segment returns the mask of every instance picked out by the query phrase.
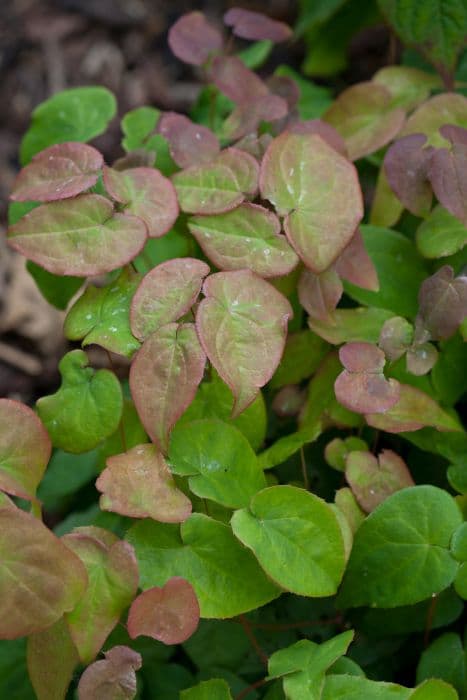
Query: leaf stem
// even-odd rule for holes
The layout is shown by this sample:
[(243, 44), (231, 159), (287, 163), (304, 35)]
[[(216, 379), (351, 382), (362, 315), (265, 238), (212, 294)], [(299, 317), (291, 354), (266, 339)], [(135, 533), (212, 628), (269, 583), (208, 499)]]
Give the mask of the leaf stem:
[(257, 681), (256, 681), (247, 687), (242, 690), (235, 698), (235, 700), (242, 700), (251, 692), (257, 688), (258, 688), (264, 685), (264, 684), (268, 681), (264, 678)]
[(300, 455), (302, 472), (304, 485), (305, 488), (308, 492), (310, 485), (307, 470), (306, 460), (305, 459), (304, 450), (303, 445), (300, 449)]
[(248, 638), (258, 657), (266, 668), (268, 667), (268, 658), (264, 651), (261, 648), (255, 636), (253, 631), (249, 620), (243, 615), (239, 615), (238, 619), (244, 630), (245, 634)]
[(433, 595), (431, 599), (427, 614), (425, 626), (424, 639), (424, 649), (428, 646), (429, 642), (431, 629), (436, 608), (438, 601), (438, 595)]

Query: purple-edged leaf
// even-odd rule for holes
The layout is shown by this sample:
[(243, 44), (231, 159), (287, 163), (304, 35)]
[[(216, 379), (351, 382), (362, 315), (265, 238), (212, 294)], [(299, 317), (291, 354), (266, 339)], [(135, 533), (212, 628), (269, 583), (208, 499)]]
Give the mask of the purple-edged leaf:
[(385, 357), (383, 351), (373, 345), (366, 343), (350, 343), (339, 349), (339, 357), (345, 369), (337, 378), (334, 385), (336, 397), (341, 404), (348, 409), (357, 413), (383, 413), (393, 406), (399, 399), (399, 383), (393, 379), (388, 380), (384, 377), (383, 370), (385, 362)]
[(427, 426), (430, 426), (442, 431), (461, 431), (462, 429), (458, 422), (443, 410), (432, 398), (422, 391), (410, 385), (400, 384), (400, 394), (399, 399), (395, 405), (383, 414), (379, 413), (370, 413), (365, 415), (366, 422), (372, 427), (392, 433), (415, 431)]
[(442, 93), (431, 98), (419, 106), (409, 118), (401, 131), (400, 136), (417, 133), (422, 133), (426, 135), (431, 146), (446, 146), (446, 140), (438, 130), (446, 124), (467, 127), (467, 98), (461, 94), (451, 93)]
[(191, 513), (191, 502), (176, 486), (171, 473), (163, 456), (154, 445), (145, 444), (136, 446), (122, 454), (112, 456), (107, 459), (107, 466), (96, 481), (96, 488), (103, 494), (100, 499), (101, 509), (136, 518), (151, 518), (160, 522), (181, 522), (187, 519)]
[(274, 140), (267, 150), (261, 166), (260, 179), (261, 194), (273, 204), (280, 215), (285, 216), (284, 228), (288, 238), (298, 254), (309, 268), (316, 273), (322, 272), (330, 266), (352, 239), (356, 228), (363, 215), (362, 196), (355, 167), (318, 136), (314, 134), (300, 135), (286, 132)]
[(209, 273), (209, 265), (195, 258), (173, 258), (157, 266), (146, 274), (133, 297), (130, 313), (130, 321), (133, 334), (142, 341), (161, 326), (175, 321), (187, 313), (196, 301), (201, 290), (203, 280)]
[(46, 629), (59, 620), (65, 612), (72, 610), (85, 591), (88, 581), (85, 569), (78, 557), (61, 542), (41, 521), (20, 509), (2, 505), (0, 509), (0, 639), (13, 639)]
[(424, 328), (429, 332), (432, 339), (437, 340), (445, 340), (452, 336), (467, 315), (467, 276), (454, 277), (453, 269), (446, 264), (438, 270), (435, 274), (425, 280), (420, 287), (419, 298), (419, 318)]
[(203, 291), (206, 297), (199, 305), (196, 318), (197, 331), (206, 354), (223, 380), (231, 389), (235, 398), (233, 417), (238, 416), (256, 397), (260, 388), (268, 382), (280, 362), (286, 337), (288, 320), (293, 314), (290, 304), (274, 287), (250, 271), (242, 270), (233, 272), (223, 272), (212, 275), (204, 282)]
[(454, 142), (449, 150), (444, 148), (435, 151), (431, 160), (429, 173), (430, 181), (437, 199), (449, 212), (467, 226), (467, 143)]
[(167, 112), (162, 115), (157, 126), (158, 130), (168, 141), (172, 158), (179, 167), (183, 168), (212, 161), (219, 153), (220, 148), (218, 139), (209, 128), (194, 123), (184, 115), (173, 112)]
[(104, 653), (105, 659), (96, 661), (86, 668), (80, 679), (77, 690), (79, 700), (132, 700), (136, 697), (137, 685), (135, 671), (141, 668), (142, 660), (140, 654), (125, 646), (116, 646)]
[(114, 200), (124, 205), (124, 211), (142, 219), (146, 225), (150, 237), (157, 238), (167, 233), (176, 221), (179, 211), (176, 192), (172, 183), (157, 170), (143, 167), (120, 171), (105, 166), (104, 171), (104, 183), (107, 191)]
[(49, 436), (43, 424), (36, 414), (27, 406), (19, 402), (8, 399), (0, 399), (0, 490), (15, 496), (27, 499), (34, 499), (38, 487), (50, 458), (52, 446)]
[(197, 166), (193, 166), (173, 175), (172, 180), (176, 189), (180, 206), (183, 211), (196, 214), (218, 214), (233, 209), (244, 200), (246, 195), (255, 195), (258, 187), (259, 166), (256, 160), (249, 154), (234, 148), (225, 149), (213, 162)]
[(360, 230), (358, 228), (350, 242), (335, 262), (335, 269), (339, 276), (347, 281), (360, 287), (375, 292), (379, 291), (379, 284), (378, 275), (374, 265), (366, 250)]
[(151, 637), (168, 645), (182, 643), (192, 636), (198, 626), (200, 615), (199, 603), (194, 590), (190, 583), (183, 578), (177, 576), (169, 579), (163, 587), (153, 587), (145, 591), (136, 598), (130, 608), (128, 619), (128, 632), (132, 639), (142, 635)]
[(277, 43), (285, 41), (291, 37), (293, 32), (290, 26), (285, 23), (273, 19), (261, 13), (251, 11), (237, 7), (233, 7), (224, 14), (224, 22), (227, 26), (232, 27), (232, 33), (241, 38), (255, 41), (262, 40), (269, 40)]
[(246, 135), (233, 145), (240, 150), (247, 152), (260, 162), (273, 138), (272, 134), (265, 133), (258, 136), (256, 133), (251, 133)]
[(140, 218), (114, 212), (111, 202), (100, 195), (84, 194), (70, 200), (54, 202), (37, 207), (23, 217), (14, 225), (10, 227), (8, 233), (10, 245), (25, 256), (50, 272), (60, 275), (83, 276), (96, 275), (111, 271), (126, 264), (136, 257), (143, 247), (147, 237), (146, 226)]
[(296, 134), (315, 134), (319, 136), (329, 145), (344, 157), (347, 157), (347, 148), (344, 140), (337, 130), (329, 124), (319, 119), (312, 119), (314, 120), (309, 120), (293, 122), (288, 128), (288, 132)]
[(222, 34), (215, 27), (209, 23), (204, 14), (198, 11), (195, 11), (182, 15), (169, 30), (168, 37), (168, 43), (175, 56), (186, 63), (194, 65), (201, 65), (206, 62), (212, 52), (218, 51), (222, 48), (223, 42)]
[(438, 352), (434, 345), (428, 342), (416, 345), (408, 349), (406, 357), (407, 370), (412, 374), (419, 376), (427, 374), (434, 366), (438, 358)]
[(38, 700), (64, 700), (75, 669), (79, 662), (78, 654), (70, 635), (68, 628), (62, 617), (54, 625), (43, 631), (29, 635), (27, 643), (27, 666), (30, 679)]
[(54, 145), (35, 155), (30, 164), (21, 170), (13, 186), (11, 197), (12, 201), (37, 201), (44, 202), (64, 199), (78, 195), (96, 184), (103, 165), (103, 156), (94, 148), (84, 143), (68, 142)]
[(169, 323), (156, 331), (148, 337), (132, 362), (129, 379), (131, 392), (141, 421), (147, 433), (163, 452), (167, 451), (169, 435), (172, 428), (193, 400), (198, 386), (202, 379), (206, 358), (200, 344), (193, 324), (185, 324)]
[(274, 277), (287, 274), (298, 265), (298, 257), (284, 236), (280, 234), (281, 228), (279, 220), (272, 212), (259, 205), (244, 203), (231, 211), (213, 216), (202, 216), (189, 219), (188, 227), (209, 259), (221, 270), (235, 270), (248, 268), (262, 277)]
[(116, 539), (110, 543), (106, 542), (107, 532), (103, 531), (102, 538), (99, 534), (100, 528), (95, 528), (97, 538), (83, 531), (73, 532), (64, 536), (62, 540), (82, 561), (88, 574), (89, 584), (85, 593), (76, 606), (65, 618), (81, 661), (86, 664), (92, 661), (117, 623), (121, 615), (133, 599), (138, 587), (138, 569), (134, 549), (129, 543)]
[(439, 89), (442, 85), (440, 78), (434, 74), (427, 73), (416, 68), (405, 66), (394, 65), (384, 67), (375, 73), (372, 80), (378, 84), (383, 85), (392, 95), (391, 106), (397, 106), (409, 111), (413, 109), (428, 98), (432, 90)]
[(346, 458), (345, 476), (361, 508), (368, 513), (372, 512), (376, 507), (392, 494), (399, 490), (415, 485), (405, 462), (394, 452), (390, 450), (384, 450), (378, 455), (378, 459), (368, 451), (351, 451)]
[(309, 316), (308, 323), (311, 330), (328, 342), (334, 345), (339, 345), (343, 343), (357, 341), (373, 343), (377, 343), (383, 324), (394, 315), (388, 310), (372, 307), (358, 307), (349, 309), (336, 309), (325, 322)]
[(372, 82), (365, 82), (346, 88), (323, 116), (323, 120), (332, 125), (344, 139), (350, 159), (357, 160), (378, 150), (391, 141), (400, 130), (404, 122), (405, 116), (404, 110), (398, 107), (393, 107), (391, 93), (382, 85)]
[(378, 343), (388, 360), (395, 361), (401, 357), (406, 353), (413, 341), (414, 331), (412, 324), (408, 322), (404, 317), (396, 316), (386, 321), (382, 327)]
[(298, 294), (300, 303), (311, 317), (322, 321), (330, 321), (330, 315), (335, 309), (343, 293), (343, 286), (340, 278), (335, 269), (330, 268), (319, 274), (316, 274), (306, 269), (303, 270), (300, 276), (298, 284)]
[(390, 187), (408, 210), (417, 216), (424, 217), (430, 212), (432, 201), (432, 189), (428, 177), (430, 170), (430, 164), (435, 150), (426, 144), (426, 136), (422, 134), (411, 134), (400, 139), (391, 145), (386, 154), (384, 161), (385, 171)]

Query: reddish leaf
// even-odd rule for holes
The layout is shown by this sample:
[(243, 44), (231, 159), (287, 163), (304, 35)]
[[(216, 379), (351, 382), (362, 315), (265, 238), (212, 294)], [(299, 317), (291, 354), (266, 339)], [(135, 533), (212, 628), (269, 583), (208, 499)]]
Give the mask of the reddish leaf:
[(292, 36), (292, 30), (286, 23), (274, 20), (261, 13), (251, 11), (237, 7), (233, 7), (224, 14), (224, 22), (227, 26), (232, 27), (233, 34), (244, 39), (252, 40), (256, 41), (261, 40), (269, 40), (277, 43), (285, 41)]
[(272, 135), (267, 133), (258, 136), (255, 132), (245, 135), (245, 136), (234, 144), (235, 147), (248, 153), (253, 156), (256, 160), (261, 161), (269, 145), (273, 139)]
[(270, 91), (273, 94), (282, 98), (287, 103), (289, 112), (292, 112), (297, 106), (300, 96), (300, 90), (296, 81), (291, 77), (283, 75), (273, 75), (267, 80), (267, 85)]
[(432, 339), (437, 340), (445, 340), (453, 335), (467, 314), (467, 276), (454, 277), (453, 269), (446, 264), (438, 270), (435, 274), (425, 280), (420, 287), (419, 298), (419, 317), (425, 329), (429, 332)]
[(366, 250), (360, 230), (358, 228), (350, 242), (335, 262), (335, 271), (345, 280), (365, 289), (376, 292), (379, 291), (379, 282), (377, 272)]
[(135, 671), (141, 668), (141, 655), (126, 646), (116, 646), (104, 653), (105, 659), (96, 661), (86, 668), (80, 679), (78, 686), (78, 700), (133, 700), (137, 691), (137, 685)]
[(392, 494), (401, 489), (415, 485), (406, 464), (397, 454), (390, 450), (384, 450), (379, 454), (378, 459), (368, 451), (351, 451), (346, 458), (346, 465), (345, 476), (360, 506), (368, 513), (372, 511), (382, 502)]
[(142, 635), (151, 637), (168, 645), (182, 643), (192, 636), (198, 626), (200, 614), (199, 604), (194, 590), (190, 583), (181, 577), (173, 577), (162, 587), (154, 587), (145, 591), (136, 598), (130, 609), (128, 619), (128, 632), (132, 639)]
[(286, 385), (281, 388), (274, 398), (272, 405), (274, 412), (281, 417), (289, 417), (298, 415), (304, 404), (305, 400), (305, 393), (296, 385)]
[(142, 250), (147, 237), (146, 226), (140, 218), (114, 212), (112, 204), (104, 197), (92, 194), (84, 194), (70, 200), (51, 203), (37, 207), (23, 217), (8, 230), (9, 242), (12, 247), (50, 272), (60, 275), (83, 276), (96, 275), (111, 271), (128, 263)]
[(414, 333), (412, 324), (402, 317), (396, 316), (385, 322), (382, 328), (378, 343), (385, 354), (387, 359), (393, 361), (397, 360), (405, 354), (412, 343)]
[(330, 268), (318, 275), (308, 270), (304, 269), (300, 276), (298, 284), (298, 294), (300, 302), (310, 316), (310, 317), (325, 321), (330, 319), (330, 313), (334, 311), (343, 293), (343, 287), (339, 276), (333, 268)]
[(406, 357), (407, 370), (411, 373), (417, 376), (421, 376), (427, 374), (434, 366), (438, 358), (438, 350), (430, 343), (427, 342), (422, 344), (414, 346), (408, 349)]
[(198, 11), (194, 11), (183, 15), (170, 29), (168, 35), (168, 43), (175, 56), (186, 63), (194, 65), (201, 65), (206, 62), (210, 54), (221, 49), (223, 44), (223, 38), (221, 33), (212, 25), (207, 20), (204, 14)]
[(197, 337), (194, 324), (185, 324), (169, 323), (151, 334), (136, 355), (132, 363), (130, 373), (130, 389), (141, 421), (150, 438), (158, 445), (162, 452), (166, 453), (170, 431), (193, 400), (198, 386), (202, 379), (206, 359)]
[(118, 171), (105, 166), (104, 171), (104, 183), (107, 191), (113, 199), (125, 205), (124, 211), (142, 219), (146, 225), (150, 237), (155, 238), (162, 236), (172, 227), (177, 218), (179, 211), (176, 193), (171, 181), (166, 178), (158, 171), (152, 168), (132, 168), (128, 170)]
[(467, 143), (459, 141), (452, 143), (451, 150), (443, 149), (436, 150), (432, 156), (429, 173), (430, 180), (435, 194), (440, 203), (454, 216), (467, 226)]
[(411, 134), (400, 139), (390, 146), (384, 160), (384, 166), (388, 181), (390, 186), (397, 196), (407, 209), (417, 216), (424, 217), (430, 212), (432, 200), (432, 189), (428, 177), (431, 161), (435, 152), (433, 148), (425, 145), (427, 138), (422, 134)]
[(212, 131), (206, 127), (194, 123), (184, 115), (173, 112), (167, 112), (162, 115), (158, 123), (158, 132), (168, 140), (172, 158), (179, 167), (183, 168), (212, 161), (218, 155), (220, 148), (218, 139)]
[(34, 633), (28, 637), (27, 646), (27, 666), (30, 679), (38, 700), (64, 700), (75, 669), (79, 662), (79, 658), (64, 619), (62, 618), (51, 627), (41, 632)]
[(1, 505), (0, 510), (0, 639), (12, 639), (40, 631), (51, 626), (74, 607), (85, 591), (88, 582), (86, 572), (79, 558), (65, 546), (62, 542), (35, 517), (19, 509)]
[(344, 139), (341, 136), (336, 129), (329, 124), (319, 119), (314, 119), (312, 120), (299, 121), (293, 122), (288, 128), (288, 132), (296, 134), (315, 134), (321, 137), (326, 143), (343, 156), (347, 158), (347, 150)]
[(349, 343), (340, 348), (339, 357), (345, 369), (337, 378), (334, 385), (336, 397), (343, 406), (357, 413), (383, 413), (393, 406), (399, 399), (399, 383), (392, 379), (388, 380), (384, 377), (383, 370), (385, 362), (384, 352), (375, 346), (367, 343)]
[(15, 201), (28, 201), (32, 200), (44, 202), (64, 199), (75, 196), (95, 185), (103, 165), (103, 157), (95, 148), (83, 143), (68, 142), (54, 145), (35, 155), (30, 164), (21, 170), (13, 186), (11, 199)]
[(16, 401), (8, 399), (0, 399), (0, 490), (15, 496), (27, 499), (34, 499), (37, 488), (42, 478), (51, 455), (52, 445), (48, 434), (42, 422), (30, 408)]
[(277, 217), (270, 211), (258, 205), (244, 203), (231, 211), (213, 216), (202, 216), (189, 219), (188, 227), (209, 259), (221, 270), (235, 270), (248, 268), (262, 277), (274, 277), (287, 274), (298, 265), (298, 258), (285, 237), (280, 234), (281, 226)]
[(161, 326), (175, 321), (187, 313), (196, 301), (200, 292), (203, 280), (210, 271), (207, 264), (195, 258), (174, 258), (156, 266), (146, 274), (133, 297), (130, 313), (130, 320), (132, 332), (141, 342)]
[(96, 481), (96, 488), (103, 494), (100, 499), (101, 509), (136, 518), (151, 518), (160, 522), (181, 522), (187, 519), (191, 513), (191, 503), (185, 495), (177, 489), (171, 473), (162, 455), (153, 444), (135, 446), (125, 453), (109, 457), (106, 462), (107, 466)]
[(218, 214), (233, 209), (245, 199), (245, 195), (255, 195), (258, 188), (258, 181), (259, 167), (257, 161), (249, 154), (234, 148), (230, 148), (221, 152), (213, 162), (197, 166), (193, 166), (175, 174), (172, 178), (178, 197), (181, 209), (186, 212), (197, 214)]
[(299, 135), (286, 132), (274, 140), (267, 150), (262, 162), (260, 174), (260, 185), (262, 196), (272, 202), (279, 214), (285, 216), (284, 229), (292, 245), (305, 263), (313, 272), (320, 273), (327, 269), (349, 243), (363, 214), (362, 196), (355, 167), (315, 134)]
[(279, 364), (285, 343), (288, 320), (293, 314), (290, 304), (274, 287), (250, 271), (243, 270), (232, 272), (223, 272), (212, 275), (204, 282), (203, 291), (206, 297), (199, 305), (196, 318), (196, 325), (200, 340), (209, 359), (223, 380), (231, 389), (235, 398), (233, 417), (238, 416), (256, 397), (260, 388), (268, 382)]
[(445, 125), (464, 126), (467, 124), (467, 98), (461, 94), (449, 93), (442, 93), (430, 98), (418, 107), (409, 117), (406, 123), (401, 131), (400, 136), (417, 133), (423, 133), (428, 137), (430, 145), (435, 146), (446, 146), (446, 141), (438, 130)]

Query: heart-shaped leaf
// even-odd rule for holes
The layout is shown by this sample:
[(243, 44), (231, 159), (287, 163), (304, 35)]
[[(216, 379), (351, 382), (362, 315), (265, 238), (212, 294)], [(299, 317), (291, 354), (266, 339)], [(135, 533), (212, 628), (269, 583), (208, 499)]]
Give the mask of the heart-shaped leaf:
[(316, 273), (326, 270), (349, 243), (363, 214), (363, 208), (360, 188), (354, 166), (338, 153), (317, 135), (300, 135), (285, 132), (270, 144), (262, 161), (260, 177), (261, 194), (273, 204), (280, 215), (285, 216), (284, 229), (293, 247), (308, 267)]
[(173, 112), (166, 112), (161, 117), (158, 123), (158, 130), (168, 141), (172, 158), (180, 168), (186, 168), (190, 166), (209, 162), (215, 159), (220, 150), (219, 141), (215, 135), (209, 128), (196, 124), (184, 115)]
[(231, 211), (213, 216), (200, 216), (189, 219), (188, 227), (209, 259), (221, 270), (236, 270), (248, 268), (262, 277), (274, 277), (288, 274), (298, 263), (298, 258), (284, 236), (280, 235), (281, 227), (279, 220), (272, 212), (258, 205), (248, 203), (244, 203)]
[(288, 40), (292, 35), (292, 30), (286, 23), (277, 21), (261, 13), (251, 11), (237, 7), (233, 7), (226, 12), (223, 18), (226, 25), (232, 28), (233, 34), (244, 39), (257, 41), (262, 40), (269, 40), (277, 43)]
[(435, 346), (427, 342), (425, 343), (417, 344), (408, 349), (406, 359), (407, 370), (412, 374), (418, 376), (422, 376), (428, 373), (433, 367), (437, 361), (438, 357), (438, 352)]
[(195, 631), (199, 622), (200, 613), (198, 601), (194, 590), (190, 583), (181, 577), (173, 577), (162, 587), (154, 587), (145, 591), (136, 598), (130, 608), (128, 619), (128, 628), (129, 636), (133, 639), (141, 635), (148, 636), (169, 645), (184, 643)]
[(329, 321), (332, 313), (335, 309), (343, 293), (343, 286), (340, 277), (334, 268), (330, 268), (320, 274), (316, 274), (305, 268), (301, 273), (298, 284), (298, 294), (300, 302), (309, 315), (311, 317), (320, 321)]
[(418, 249), (423, 256), (427, 258), (439, 258), (451, 255), (462, 249), (467, 243), (467, 227), (462, 224), (459, 219), (451, 214), (438, 204), (433, 210), (429, 216), (421, 223), (417, 230), (416, 237), (417, 245)]
[(132, 362), (129, 379), (131, 392), (140, 418), (148, 434), (165, 454), (167, 450), (169, 434), (172, 428), (194, 398), (198, 386), (202, 379), (206, 360), (205, 355), (199, 341), (193, 324), (168, 323), (160, 328), (148, 337)]
[(419, 297), (419, 316), (424, 328), (429, 332), (432, 339), (439, 340), (447, 339), (454, 334), (460, 324), (467, 315), (467, 276), (455, 277), (453, 269), (446, 264), (438, 270), (435, 274), (425, 280), (420, 288)]
[(232, 700), (232, 696), (230, 692), (229, 686), (225, 680), (217, 678), (202, 682), (195, 686), (181, 691), (180, 696), (180, 700)]
[(384, 323), (379, 338), (378, 343), (388, 360), (395, 361), (404, 355), (412, 344), (414, 333), (413, 327), (404, 317), (395, 316)]
[(96, 661), (87, 667), (80, 679), (78, 686), (78, 696), (79, 700), (127, 700), (132, 700), (136, 697), (137, 685), (135, 671), (141, 668), (142, 660), (140, 654), (125, 646), (116, 646), (104, 653), (105, 659)]
[(399, 135), (400, 137), (412, 134), (422, 133), (426, 135), (428, 139), (428, 143), (433, 146), (440, 147), (446, 146), (446, 140), (439, 131), (439, 128), (447, 124), (467, 128), (467, 98), (460, 94), (450, 92), (438, 94), (434, 96), (419, 106), (407, 120)]
[(329, 145), (333, 148), (340, 154), (345, 157), (347, 157), (347, 148), (344, 140), (335, 128), (326, 122), (319, 119), (306, 120), (293, 122), (288, 128), (288, 132), (296, 134), (315, 134), (319, 136)]
[(423, 217), (427, 216), (431, 208), (433, 194), (429, 179), (430, 167), (435, 151), (432, 147), (426, 145), (427, 137), (423, 134), (416, 133), (403, 137), (392, 144), (385, 155), (384, 168), (390, 186), (400, 200), (408, 210), (417, 216)]
[(378, 274), (365, 246), (361, 231), (357, 229), (350, 242), (335, 262), (334, 268), (341, 278), (355, 285), (367, 290), (375, 292), (379, 292), (379, 285)]
[(288, 320), (293, 314), (290, 303), (268, 283), (248, 270), (224, 272), (212, 275), (204, 282), (203, 291), (206, 297), (199, 305), (196, 318), (196, 325), (200, 340), (209, 359), (221, 377), (231, 389), (235, 397), (233, 417), (238, 416), (256, 397), (260, 388), (267, 383), (278, 366), (284, 347)]
[(391, 312), (382, 308), (366, 307), (357, 307), (349, 309), (336, 309), (325, 322), (312, 317), (308, 317), (308, 324), (311, 330), (328, 342), (334, 345), (339, 345), (346, 342), (360, 342), (377, 343), (384, 322), (393, 316)]
[(54, 145), (35, 155), (30, 163), (19, 174), (13, 186), (11, 199), (15, 201), (39, 201), (44, 202), (64, 199), (75, 196), (95, 185), (103, 165), (103, 157), (94, 147), (76, 141)]
[(29, 635), (27, 643), (27, 666), (30, 679), (38, 700), (64, 700), (75, 669), (79, 662), (77, 650), (72, 640), (67, 626), (63, 617), (53, 625), (42, 631)]
[(223, 41), (222, 35), (213, 25), (209, 23), (204, 14), (198, 11), (195, 11), (182, 15), (171, 27), (168, 34), (168, 43), (175, 56), (186, 63), (194, 65), (202, 65), (207, 61), (211, 53), (219, 51), (222, 47)]
[(9, 242), (12, 247), (50, 272), (60, 275), (83, 276), (97, 275), (113, 270), (126, 264), (136, 257), (143, 247), (147, 237), (146, 226), (140, 218), (126, 214), (114, 213), (112, 204), (103, 196), (91, 194), (84, 194), (67, 201), (58, 201), (39, 206), (24, 216), (8, 230)]
[(453, 142), (450, 150), (444, 148), (436, 150), (433, 155), (430, 164), (429, 175), (433, 190), (438, 200), (451, 214), (459, 219), (463, 225), (467, 227), (467, 189), (466, 185), (467, 177), (467, 142)]
[(406, 110), (412, 110), (427, 99), (432, 91), (441, 87), (441, 80), (437, 75), (425, 72), (419, 69), (402, 65), (394, 65), (390, 66), (386, 66), (376, 72), (372, 79), (375, 83), (382, 85), (391, 93), (392, 98), (391, 105), (401, 107)]
[(345, 476), (360, 506), (368, 513), (372, 511), (390, 495), (401, 489), (415, 485), (405, 462), (393, 450), (384, 450), (378, 455), (378, 459), (368, 451), (351, 451), (346, 458)]
[(103, 494), (100, 499), (101, 509), (136, 518), (150, 518), (162, 522), (180, 522), (188, 518), (191, 512), (191, 502), (176, 486), (164, 458), (154, 445), (146, 444), (136, 446), (124, 453), (109, 457), (106, 462), (107, 466), (96, 481), (96, 488)]

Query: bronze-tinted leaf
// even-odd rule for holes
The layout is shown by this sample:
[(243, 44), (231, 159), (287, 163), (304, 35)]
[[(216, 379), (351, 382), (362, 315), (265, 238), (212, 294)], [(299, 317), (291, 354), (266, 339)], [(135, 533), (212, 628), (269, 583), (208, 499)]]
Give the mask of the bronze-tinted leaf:
[(431, 160), (429, 175), (433, 190), (439, 202), (454, 216), (455, 216), (467, 227), (467, 142), (453, 142), (450, 150), (443, 148), (435, 151)]
[(345, 476), (359, 504), (368, 514), (390, 495), (401, 489), (415, 485), (407, 466), (400, 456), (391, 450), (384, 450), (378, 455), (378, 459), (368, 451), (351, 451), (346, 458)]
[(251, 11), (237, 7), (233, 7), (224, 14), (224, 22), (227, 26), (232, 27), (232, 33), (241, 38), (255, 41), (262, 40), (269, 40), (278, 43), (289, 39), (292, 35), (292, 30), (290, 26), (285, 23), (273, 19), (261, 13)]
[(363, 215), (362, 196), (355, 168), (316, 134), (299, 135), (285, 132), (270, 144), (262, 161), (260, 176), (261, 195), (273, 204), (280, 215), (285, 216), (284, 229), (293, 247), (308, 267), (315, 273), (323, 272), (330, 266), (352, 239), (356, 228)]
[(417, 376), (421, 376), (426, 374), (431, 371), (438, 358), (438, 352), (434, 345), (428, 342), (417, 345), (415, 345), (408, 349), (406, 357), (407, 370), (411, 373)]
[(391, 361), (395, 361), (404, 355), (412, 343), (414, 334), (414, 330), (412, 324), (402, 317), (396, 316), (386, 321), (382, 328), (378, 343), (385, 354), (387, 359)]
[(142, 341), (157, 329), (166, 324), (177, 320), (190, 310), (196, 301), (201, 289), (203, 279), (210, 272), (207, 264), (195, 258), (173, 258), (158, 265), (146, 274), (133, 297), (130, 313), (131, 328), (134, 335)]
[(85, 591), (88, 581), (85, 569), (78, 557), (70, 550), (40, 521), (31, 515), (17, 508), (1, 505), (0, 510), (0, 639), (13, 639), (46, 629), (59, 620), (65, 612), (72, 610)]
[(319, 136), (334, 149), (343, 156), (347, 158), (347, 148), (344, 140), (336, 129), (326, 122), (319, 119), (315, 119), (311, 120), (299, 121), (293, 122), (288, 128), (289, 133), (302, 134), (315, 134)]
[(210, 129), (204, 126), (196, 124), (184, 115), (173, 112), (166, 112), (161, 117), (157, 126), (158, 132), (168, 140), (172, 158), (179, 167), (183, 168), (211, 161), (218, 155), (220, 148), (218, 139)]
[(421, 133), (427, 136), (429, 144), (437, 147), (442, 146), (446, 146), (446, 141), (438, 129), (448, 124), (463, 127), (467, 127), (467, 98), (461, 94), (451, 93), (442, 93), (432, 97), (418, 107), (408, 119), (400, 133), (400, 136), (405, 136), (409, 134)]
[(132, 362), (129, 379), (131, 392), (141, 421), (147, 433), (165, 454), (167, 448), (170, 431), (194, 398), (198, 386), (202, 379), (206, 358), (200, 344), (193, 324), (168, 323), (160, 328), (148, 337)]
[(432, 90), (441, 88), (442, 83), (440, 79), (437, 75), (425, 72), (416, 68), (400, 65), (394, 65), (390, 66), (386, 66), (375, 73), (372, 80), (388, 89), (391, 94), (392, 98), (391, 104), (408, 110), (412, 110), (417, 106), (428, 98)]
[(29, 635), (27, 645), (27, 666), (29, 676), (38, 700), (64, 700), (75, 669), (79, 662), (78, 654), (70, 635), (68, 628), (63, 617), (53, 625), (45, 630)]
[(374, 265), (365, 248), (364, 242), (359, 228), (356, 229), (354, 236), (335, 262), (334, 268), (341, 278), (362, 288), (372, 291), (379, 291), (379, 284), (378, 275)]
[(83, 143), (68, 142), (54, 145), (42, 151), (34, 156), (30, 164), (21, 170), (13, 186), (11, 199), (15, 201), (39, 201), (44, 202), (64, 199), (75, 196), (95, 185), (103, 165), (103, 157), (95, 148)]
[(286, 337), (288, 319), (294, 315), (289, 302), (271, 285), (250, 271), (242, 270), (233, 272), (223, 272), (212, 275), (204, 282), (203, 291), (206, 297), (197, 308), (196, 325), (201, 342), (209, 359), (223, 380), (231, 389), (235, 398), (233, 417), (238, 416), (256, 397), (260, 388), (268, 382), (280, 362)]
[(136, 518), (151, 518), (160, 522), (183, 522), (191, 513), (191, 502), (176, 486), (171, 473), (163, 456), (153, 444), (136, 446), (122, 454), (112, 456), (107, 459), (107, 466), (96, 481), (96, 488), (103, 494), (100, 499), (101, 509)]
[(222, 34), (212, 25), (209, 23), (204, 14), (198, 11), (194, 11), (183, 15), (171, 27), (168, 34), (168, 43), (175, 56), (186, 63), (194, 65), (201, 65), (206, 62), (212, 52), (216, 52), (222, 48), (223, 40)]
[(432, 189), (428, 177), (430, 170), (430, 163), (435, 152), (433, 148), (426, 145), (426, 136), (422, 134), (411, 134), (398, 140), (389, 147), (384, 160), (384, 166), (387, 178), (390, 186), (400, 200), (408, 210), (417, 216), (424, 217), (430, 212), (432, 200)]
[(114, 212), (111, 202), (102, 196), (93, 194), (83, 194), (68, 201), (64, 200), (50, 203), (37, 207), (24, 216), (14, 225), (10, 227), (8, 233), (10, 245), (28, 258), (47, 270), (57, 275), (87, 276), (96, 275), (111, 271), (126, 264), (136, 257), (143, 247), (147, 237), (146, 225), (139, 217)]
[(298, 294), (301, 305), (305, 308), (310, 317), (325, 321), (330, 320), (330, 313), (334, 311), (343, 293), (343, 286), (340, 278), (334, 268), (330, 268), (319, 274), (316, 274), (306, 269), (303, 270), (300, 276), (298, 284)]
[(149, 237), (156, 238), (162, 236), (172, 227), (177, 218), (179, 211), (176, 193), (171, 181), (166, 178), (156, 169), (141, 167), (120, 171), (105, 167), (104, 172), (104, 183), (107, 191), (113, 199), (124, 205), (124, 211), (142, 219), (146, 225)]
[(52, 446), (49, 436), (42, 422), (30, 408), (19, 402), (8, 399), (0, 399), (0, 490), (15, 496), (27, 499), (34, 499), (36, 492), (50, 458)]
[(133, 700), (137, 691), (137, 685), (135, 671), (141, 668), (141, 655), (126, 646), (116, 646), (104, 653), (105, 659), (96, 661), (86, 668), (80, 679), (78, 686), (78, 700)]
[(146, 590), (135, 599), (130, 609), (128, 619), (128, 632), (132, 639), (142, 635), (151, 637), (168, 645), (182, 643), (192, 636), (198, 625), (200, 614), (198, 599), (192, 586), (188, 581), (180, 577), (171, 577), (163, 587), (154, 587)]
[(296, 81), (288, 75), (273, 75), (267, 80), (267, 85), (270, 91), (273, 94), (284, 99), (288, 106), (289, 112), (291, 112), (296, 109), (300, 98), (300, 90)]
[(435, 274), (425, 280), (420, 287), (419, 298), (419, 319), (433, 340), (445, 340), (453, 335), (467, 314), (467, 276), (454, 277), (453, 269), (446, 264), (438, 270)]

